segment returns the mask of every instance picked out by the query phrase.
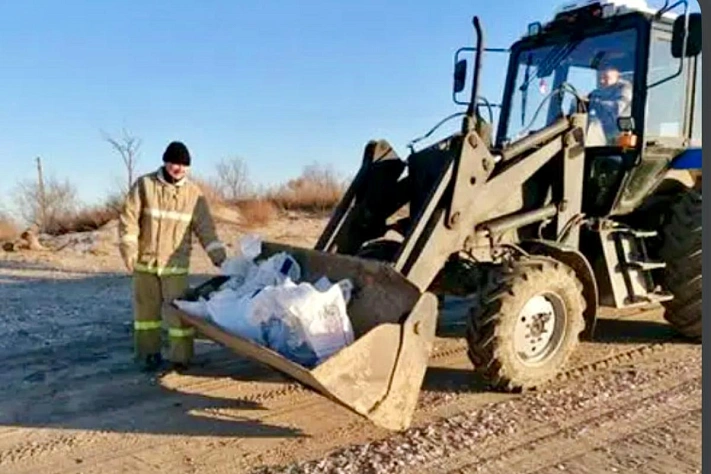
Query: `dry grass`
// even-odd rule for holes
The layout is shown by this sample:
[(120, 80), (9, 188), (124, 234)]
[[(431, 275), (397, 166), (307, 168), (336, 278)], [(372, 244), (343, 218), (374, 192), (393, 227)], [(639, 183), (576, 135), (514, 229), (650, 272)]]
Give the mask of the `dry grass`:
[[(347, 184), (338, 179), (330, 169), (315, 164), (305, 168), (300, 176), (274, 188), (256, 191), (245, 175), (238, 175), (242, 181), (226, 184), (218, 178), (194, 176), (191, 178), (201, 189), (212, 209), (233, 209), (239, 213), (239, 222), (249, 228), (265, 226), (278, 218), (281, 212), (287, 211), (311, 214), (321, 214), (330, 212), (343, 196)], [(69, 233), (93, 231), (98, 229), (118, 218), (123, 202), (123, 195), (111, 195), (101, 204), (95, 206), (83, 207), (76, 206), (58, 209), (49, 218), (44, 232), (55, 236)], [(12, 238), (18, 235), (17, 225), (0, 213), (0, 240)], [(240, 195), (236, 198), (232, 197), (238, 190)], [(26, 217), (31, 222), (35, 221)]]
[(250, 227), (257, 227), (266, 225), (279, 216), (279, 210), (275, 204), (269, 200), (260, 198), (237, 201), (235, 205), (239, 211), (242, 219), (245, 226)]
[(0, 241), (4, 241), (13, 240), (18, 237), (19, 233), (18, 227), (14, 221), (8, 216), (0, 214)]
[(190, 179), (200, 188), (207, 201), (211, 206), (216, 205), (220, 205), (224, 204), (224, 199), (217, 186), (214, 181), (210, 179), (197, 176), (192, 176)]
[(266, 197), (282, 210), (297, 211), (313, 213), (322, 213), (331, 211), (340, 200), (345, 192), (346, 185), (335, 177), (334, 173), (327, 169), (314, 166), (306, 168), (300, 177), (292, 180), (272, 191), (268, 192)]
[(216, 178), (193, 177), (192, 179), (198, 184), (212, 207), (217, 206), (237, 209), (240, 213), (241, 221), (244, 226), (252, 228), (266, 225), (278, 217), (282, 211), (290, 211), (317, 214), (330, 212), (339, 201), (346, 189), (346, 184), (340, 181), (330, 169), (315, 165), (304, 168), (301, 176), (275, 188), (259, 191), (249, 182), (241, 183), (243, 189), (255, 190), (251, 192), (244, 191), (238, 198), (233, 198), (234, 190), (227, 192), (225, 186), (220, 186), (220, 179)]

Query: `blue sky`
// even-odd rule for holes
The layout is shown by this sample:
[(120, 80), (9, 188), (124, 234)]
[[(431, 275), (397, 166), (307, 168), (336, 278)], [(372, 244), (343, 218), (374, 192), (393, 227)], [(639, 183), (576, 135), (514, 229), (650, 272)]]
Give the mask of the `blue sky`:
[[(0, 79), (0, 167), (5, 171), (0, 181), (0, 196), (6, 196), (18, 180), (35, 177), (35, 157), (41, 155), (47, 174), (70, 179), (79, 189), (81, 199), (91, 202), (102, 198), (110, 189), (112, 179), (124, 179), (121, 161), (101, 138), (102, 129), (117, 135), (124, 126), (143, 140), (138, 172), (156, 169), (165, 145), (172, 139), (182, 139), (193, 152), (195, 173), (211, 173), (217, 160), (234, 155), (244, 158), (255, 181), (268, 185), (297, 175), (305, 165), (316, 162), (332, 165), (344, 175), (357, 171), (363, 147), (370, 138), (386, 138), (404, 155), (406, 142), (423, 133), (443, 117), (460, 109), (451, 102), (452, 58), (456, 48), (473, 44), (472, 15), (480, 15), (490, 47), (505, 47), (519, 37), (529, 22), (546, 18), (561, 1), (500, 0), (388, 1), (363, 0), (351, 2), (317, 0), (205, 1), (37, 1), (0, 3), (0, 54), (4, 65)], [(482, 93), (498, 103), (506, 66), (500, 54), (485, 57)], [(7, 196), (0, 205), (11, 205)]]

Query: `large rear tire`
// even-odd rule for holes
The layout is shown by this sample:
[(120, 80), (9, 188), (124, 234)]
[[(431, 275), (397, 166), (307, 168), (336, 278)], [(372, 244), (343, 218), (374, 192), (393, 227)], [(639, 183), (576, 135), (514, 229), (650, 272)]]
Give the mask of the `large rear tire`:
[(583, 314), (586, 307), (582, 285), (571, 268), (556, 260), (539, 257), (518, 261), (506, 273), (498, 272), (482, 295), (480, 303), (472, 307), (467, 335), (469, 349), (468, 354), (477, 371), (496, 389), (509, 392), (534, 389), (550, 381), (560, 373), (579, 343), (580, 333), (586, 328)]
[(660, 255), (667, 267), (662, 271), (662, 285), (674, 295), (674, 299), (664, 303), (665, 309), (665, 319), (684, 336), (700, 340), (702, 335), (702, 194), (690, 188), (682, 194), (670, 207), (663, 226)]

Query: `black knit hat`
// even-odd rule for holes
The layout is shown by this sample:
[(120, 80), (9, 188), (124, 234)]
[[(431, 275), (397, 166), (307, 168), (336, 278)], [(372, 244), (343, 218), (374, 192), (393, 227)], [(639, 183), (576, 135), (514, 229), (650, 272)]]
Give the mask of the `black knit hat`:
[(182, 142), (176, 141), (172, 141), (167, 147), (163, 155), (163, 162), (177, 164), (181, 164), (186, 166), (190, 166), (191, 161), (191, 157), (189, 152), (186, 146)]

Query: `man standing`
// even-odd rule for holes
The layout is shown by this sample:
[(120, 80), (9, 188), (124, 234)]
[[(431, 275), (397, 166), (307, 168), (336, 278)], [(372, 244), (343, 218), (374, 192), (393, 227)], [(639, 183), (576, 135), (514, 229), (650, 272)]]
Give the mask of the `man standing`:
[(600, 86), (589, 94), (590, 105), (589, 110), (592, 116), (596, 117), (600, 122), (604, 131), (608, 144), (614, 144), (619, 132), (616, 120), (620, 117), (629, 117), (631, 113), (632, 96), (633, 88), (630, 82), (620, 77), (620, 73), (617, 68), (611, 66), (604, 67), (599, 71), (598, 79)]
[(156, 370), (161, 364), (161, 316), (164, 311), (169, 330), (169, 359), (177, 369), (186, 367), (194, 354), (194, 330), (182, 323), (172, 308), (163, 308), (163, 304), (171, 301), (180, 296), (188, 287), (189, 266), (192, 247), (192, 233), (196, 234), (200, 243), (215, 266), (220, 266), (226, 257), (225, 247), (217, 236), (214, 222), (207, 202), (199, 187), (187, 178), (191, 157), (185, 144), (176, 141), (169, 144), (163, 155), (164, 165), (156, 171), (138, 178), (131, 187), (119, 219), (120, 252), (127, 269), (133, 274), (134, 338), (135, 357), (148, 370)]

